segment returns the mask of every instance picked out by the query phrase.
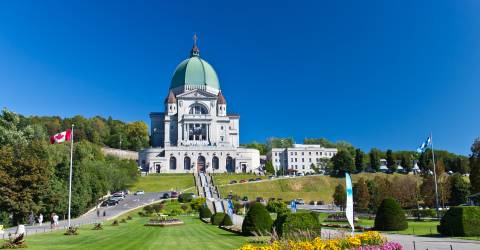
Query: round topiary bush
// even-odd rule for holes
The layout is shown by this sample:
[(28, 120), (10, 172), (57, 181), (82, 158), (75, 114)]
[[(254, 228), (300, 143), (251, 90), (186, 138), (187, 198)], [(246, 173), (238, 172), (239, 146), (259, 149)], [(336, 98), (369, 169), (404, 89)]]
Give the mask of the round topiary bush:
[(383, 200), (377, 211), (374, 224), (374, 228), (377, 230), (386, 231), (390, 231), (403, 230), (407, 228), (408, 224), (406, 220), (405, 213), (400, 206), (393, 198), (388, 198)]
[(224, 217), (224, 218), (221, 224), (223, 226), (232, 226), (233, 224), (233, 223), (229, 215), (227, 213)]
[(199, 214), (199, 216), (201, 219), (208, 218), (212, 217), (212, 214), (209, 208), (204, 206), (203, 205), (200, 209)]
[(221, 225), (223, 221), (226, 216), (226, 214), (222, 212), (217, 212), (219, 213), (215, 213), (211, 218), (211, 221), (210, 222), (214, 225)]
[(250, 235), (257, 234), (264, 235), (270, 232), (273, 222), (268, 211), (266, 209), (261, 203), (253, 203), (247, 213), (242, 225), (242, 234), (246, 235)]
[(179, 202), (183, 203), (187, 203), (192, 201), (193, 199), (193, 194), (191, 193), (183, 193), (179, 195), (178, 200)]

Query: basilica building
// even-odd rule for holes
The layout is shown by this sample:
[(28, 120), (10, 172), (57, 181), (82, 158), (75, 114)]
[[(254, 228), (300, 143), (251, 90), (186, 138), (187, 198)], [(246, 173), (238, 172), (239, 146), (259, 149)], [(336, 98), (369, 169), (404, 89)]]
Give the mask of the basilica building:
[(239, 114), (231, 114), (227, 112), (227, 102), (221, 90), (218, 77), (213, 67), (200, 57), (200, 51), (195, 42), (190, 53), (190, 57), (179, 64), (174, 71), (169, 90), (164, 103), (165, 107), (163, 112), (150, 112), (151, 126), (151, 147), (139, 152), (139, 163), (144, 171), (152, 173), (178, 173), (211, 172), (215, 173), (234, 172), (239, 173), (244, 172), (258, 172), (260, 164), (259, 151), (255, 149), (239, 148), (240, 125), (240, 118)]

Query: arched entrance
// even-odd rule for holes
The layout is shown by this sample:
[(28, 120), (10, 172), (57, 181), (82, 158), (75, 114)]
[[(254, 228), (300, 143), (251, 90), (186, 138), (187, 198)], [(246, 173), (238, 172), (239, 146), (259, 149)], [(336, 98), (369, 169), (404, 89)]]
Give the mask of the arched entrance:
[(200, 155), (197, 160), (197, 171), (200, 172), (205, 172), (205, 168), (206, 162), (205, 157)]
[(191, 168), (191, 161), (190, 157), (186, 156), (184, 159), (184, 170), (190, 170)]
[(214, 170), (218, 170), (219, 168), (219, 158), (216, 156), (215, 155), (212, 159), (212, 166)]
[(176, 158), (173, 156), (170, 157), (170, 162), (169, 166), (170, 170), (176, 170)]
[(235, 172), (235, 168), (233, 158), (231, 156), (227, 156), (226, 161), (226, 168), (227, 172), (231, 173)]

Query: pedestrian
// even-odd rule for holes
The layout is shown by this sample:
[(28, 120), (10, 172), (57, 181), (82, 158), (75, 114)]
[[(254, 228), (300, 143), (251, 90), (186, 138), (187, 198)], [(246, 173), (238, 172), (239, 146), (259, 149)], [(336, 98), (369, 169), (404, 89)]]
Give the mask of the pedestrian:
[(104, 209), (103, 213), (103, 217), (107, 216), (106, 215), (106, 211)]
[(54, 215), (53, 220), (54, 218), (54, 224), (56, 228), (59, 224), (59, 216), (55, 214)]
[(50, 218), (51, 228), (52, 229), (54, 229), (55, 225), (54, 217), (54, 213), (52, 213)]
[(38, 221), (40, 226), (42, 226), (43, 222), (43, 215), (40, 213), (38, 217)]
[(35, 217), (32, 211), (30, 215), (29, 216), (29, 220), (28, 218), (29, 224), (33, 226), (35, 223)]

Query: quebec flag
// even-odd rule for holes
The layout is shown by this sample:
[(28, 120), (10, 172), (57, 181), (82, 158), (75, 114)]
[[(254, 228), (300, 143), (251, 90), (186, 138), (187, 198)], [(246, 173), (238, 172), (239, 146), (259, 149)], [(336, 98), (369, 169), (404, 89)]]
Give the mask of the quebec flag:
[(432, 141), (430, 136), (419, 146), (421, 147), (417, 148), (417, 152), (419, 153), (423, 153), (427, 147), (429, 147), (431, 145), (431, 141)]

